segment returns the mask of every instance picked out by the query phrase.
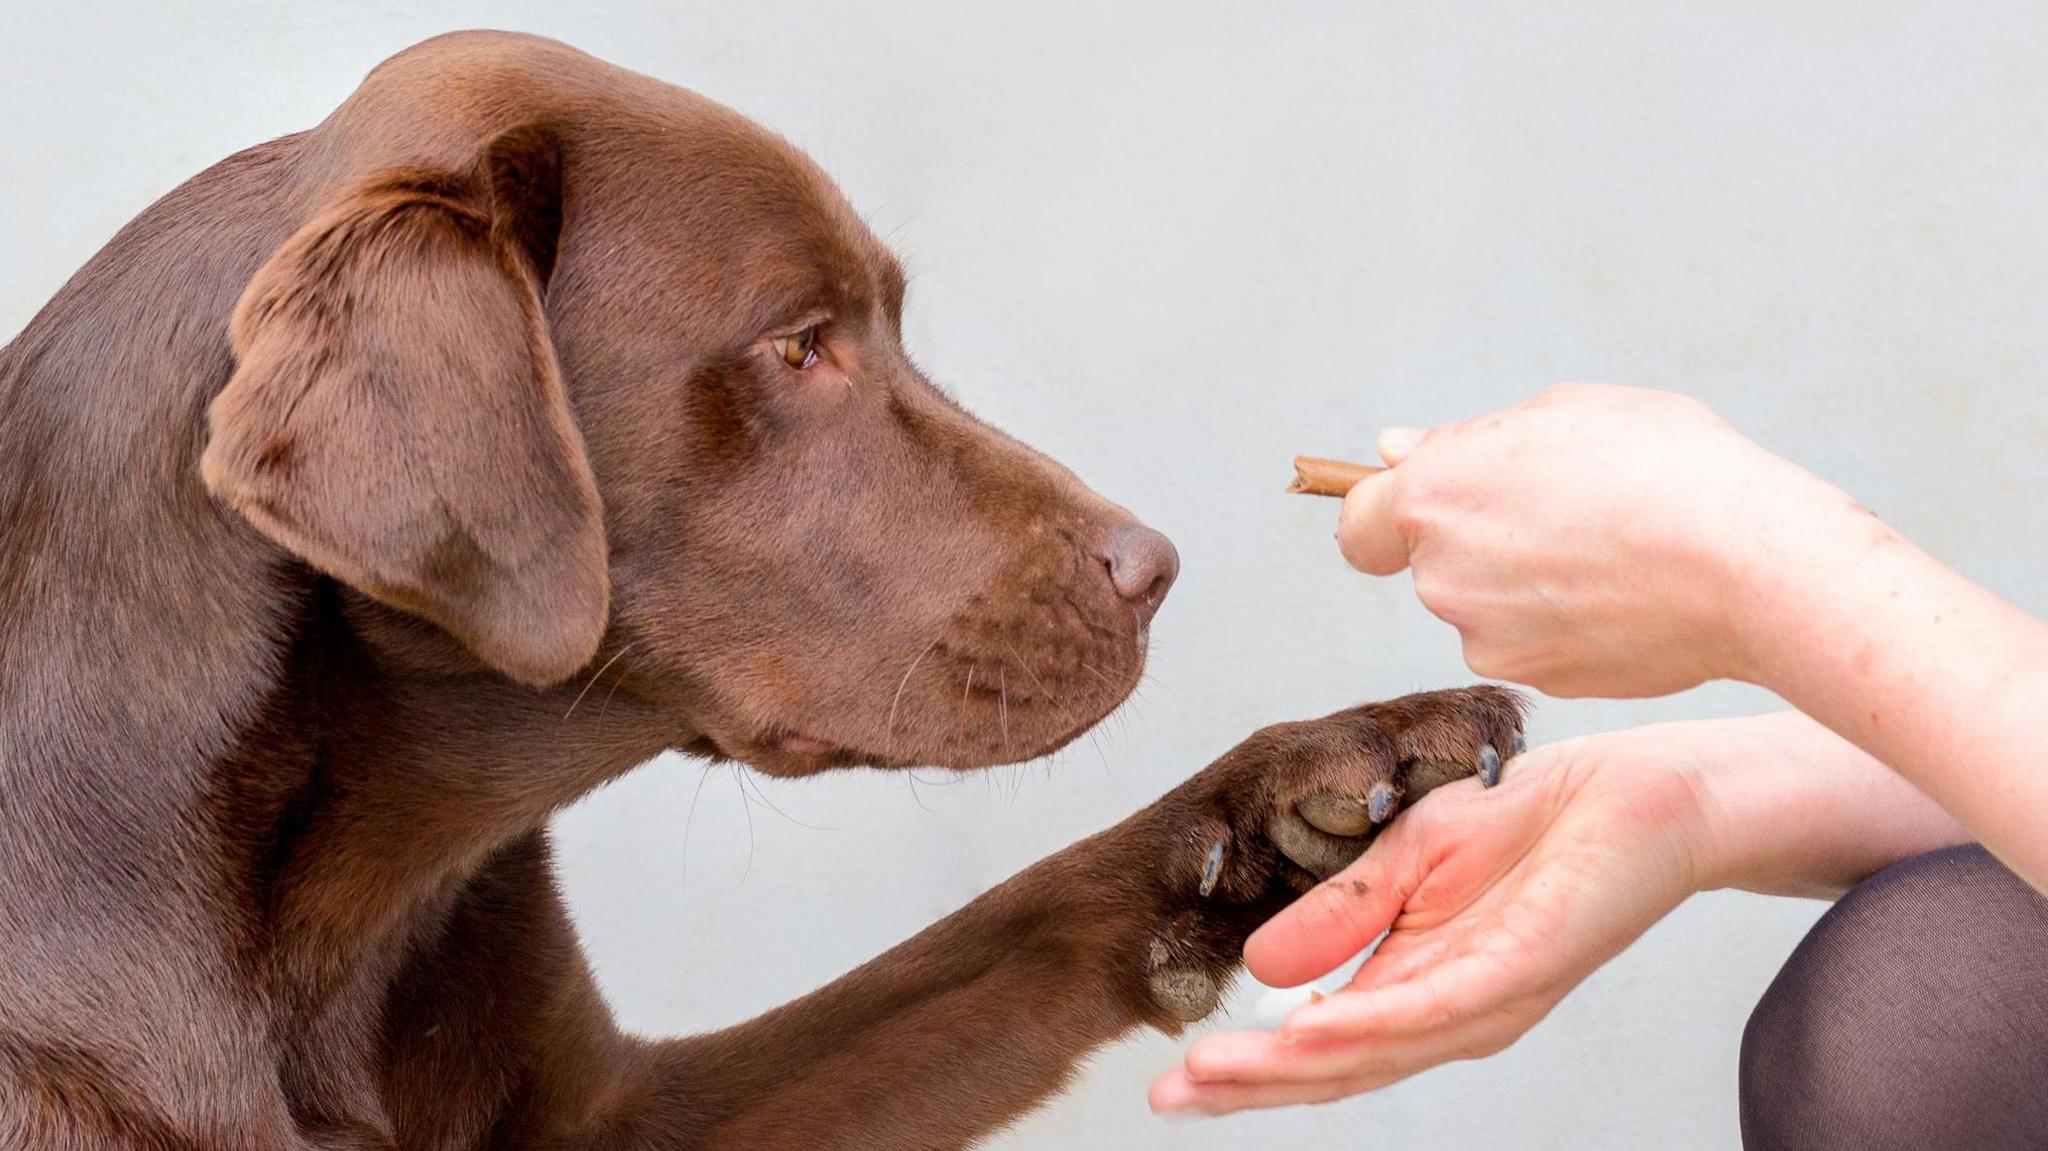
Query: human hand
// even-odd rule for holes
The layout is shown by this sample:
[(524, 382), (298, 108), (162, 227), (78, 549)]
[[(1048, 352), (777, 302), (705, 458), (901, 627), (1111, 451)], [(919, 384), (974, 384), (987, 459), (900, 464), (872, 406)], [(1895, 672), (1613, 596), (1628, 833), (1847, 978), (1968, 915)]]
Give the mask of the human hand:
[(1240, 1109), (1325, 1101), (1384, 1086), (1443, 1062), (1481, 1057), (1504, 1049), (1542, 1018), (1566, 993), (1696, 890), (1707, 836), (1695, 764), (1725, 756), (1731, 745), (1730, 724), (1663, 725), (1551, 745), (1516, 758), (1499, 787), (1484, 791), (1471, 779), (1444, 786), (1395, 820), (1360, 860), (1295, 903), (1252, 936), (1245, 949), (1246, 964), (1263, 983), (1289, 987), (1323, 975), (1390, 931), (1344, 991), (1291, 1012), (1281, 1032), (1219, 1033), (1194, 1043), (1183, 1066), (1153, 1084), (1150, 1099), (1155, 1111), (1216, 1115)]
[(1640, 697), (1675, 692), (1712, 678), (1751, 678), (1745, 633), (1760, 625), (1756, 575), (1784, 565), (1791, 546), (1840, 537), (1866, 515), (1837, 490), (1753, 444), (1698, 402), (1668, 393), (1601, 385), (1567, 385), (1507, 410), (1426, 432), (1399, 428), (1383, 434), (1379, 450), (1391, 468), (1358, 484), (1346, 499), (1337, 541), (1349, 561), (1363, 571), (1384, 576), (1412, 566), (1417, 595), (1428, 609), (1460, 630), (1467, 664), (1480, 675), (1526, 683), (1554, 696)]

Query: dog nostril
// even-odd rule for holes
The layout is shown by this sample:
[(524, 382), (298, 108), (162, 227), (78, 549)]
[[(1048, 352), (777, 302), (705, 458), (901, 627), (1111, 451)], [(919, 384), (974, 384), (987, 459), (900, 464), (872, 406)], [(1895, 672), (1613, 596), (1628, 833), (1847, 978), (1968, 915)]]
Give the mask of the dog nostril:
[(1138, 524), (1129, 524), (1115, 530), (1109, 538), (1103, 559), (1113, 585), (1119, 595), (1139, 612), (1141, 623), (1150, 621), (1178, 574), (1179, 558), (1173, 545), (1163, 534)]

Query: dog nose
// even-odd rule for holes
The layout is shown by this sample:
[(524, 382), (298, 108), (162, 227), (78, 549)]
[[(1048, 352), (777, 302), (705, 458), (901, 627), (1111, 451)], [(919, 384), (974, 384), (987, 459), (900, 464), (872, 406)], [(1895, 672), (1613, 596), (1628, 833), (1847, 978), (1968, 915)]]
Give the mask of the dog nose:
[(1115, 529), (1109, 536), (1102, 558), (1117, 593), (1136, 610), (1141, 625), (1149, 624), (1179, 573), (1179, 557), (1174, 545), (1161, 533), (1140, 524), (1128, 524)]

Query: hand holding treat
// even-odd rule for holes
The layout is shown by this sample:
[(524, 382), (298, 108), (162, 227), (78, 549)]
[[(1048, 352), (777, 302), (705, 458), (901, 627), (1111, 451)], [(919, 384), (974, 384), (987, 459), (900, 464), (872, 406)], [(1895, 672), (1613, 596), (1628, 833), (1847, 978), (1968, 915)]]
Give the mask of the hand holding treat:
[(1337, 541), (1352, 566), (1380, 576), (1412, 567), (1416, 592), (1425, 607), (1460, 631), (1468, 664), (1481, 675), (1516, 680), (1557, 696), (1641, 697), (1668, 693), (1714, 678), (1750, 675), (1745, 598), (1789, 556), (1825, 546), (1834, 556), (1865, 545), (1880, 526), (1841, 492), (1756, 446), (1694, 400), (1666, 393), (1607, 386), (1572, 385), (1553, 389), (1515, 408), (1428, 431), (1397, 429), (1380, 437), (1387, 470), (1362, 478), (1347, 494)]
[[(1575, 986), (1696, 889), (1849, 897), (1822, 919), (1753, 1015), (1743, 1043), (1744, 1130), (1811, 1132), (1814, 1115), (1875, 1121), (1842, 1137), (1930, 1146), (2034, 1145), (2048, 1117), (2003, 1105), (2032, 1086), (2043, 1026), (2012, 1015), (2012, 980), (2036, 978), (2048, 893), (2048, 778), (2014, 749), (2031, 746), (2048, 683), (2048, 626), (1942, 566), (1838, 490), (1745, 439), (1701, 404), (1669, 393), (1579, 385), (1449, 427), (1382, 433), (1383, 470), (1303, 458), (1294, 491), (1346, 495), (1338, 542), (1352, 565), (1378, 576), (1410, 569), (1421, 603), (1459, 631), (1472, 669), (1559, 695), (1646, 696), (1726, 676), (1765, 686), (1801, 710), (1774, 716), (1658, 726), (1570, 741), (1518, 758), (1498, 792), (1455, 783), (1387, 830), (1361, 858), (1265, 923), (1244, 945), (1248, 969), (1269, 984), (1299, 985), (1374, 947), (1346, 990), (1294, 1009), (1282, 1032), (1209, 1035), (1151, 1089), (1155, 1110), (1206, 1114), (1340, 1098), (1509, 1046)], [(1859, 1051), (1848, 1100), (1814, 1059), (1818, 1049)], [(1877, 1096), (1909, 1104), (1864, 1114), (1855, 1108)]]

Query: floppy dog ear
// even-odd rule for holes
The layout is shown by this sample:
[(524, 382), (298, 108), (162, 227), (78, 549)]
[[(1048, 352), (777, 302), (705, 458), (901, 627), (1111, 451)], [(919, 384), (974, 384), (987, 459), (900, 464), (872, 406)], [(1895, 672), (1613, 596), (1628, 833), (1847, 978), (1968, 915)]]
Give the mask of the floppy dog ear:
[(255, 275), (236, 308), (230, 329), (238, 369), (211, 405), (202, 473), (206, 486), (273, 541), (364, 594), (437, 623), (504, 675), (538, 686), (560, 681), (591, 659), (606, 624), (609, 587), (600, 503), (547, 331), (539, 293), (552, 268), (560, 217), (559, 151), (546, 131), (522, 128), (493, 140), (470, 173), (397, 170), (346, 193), (292, 236)]

